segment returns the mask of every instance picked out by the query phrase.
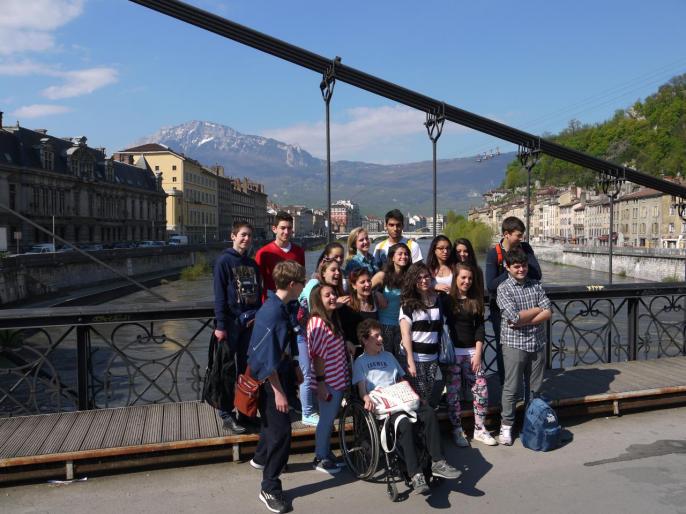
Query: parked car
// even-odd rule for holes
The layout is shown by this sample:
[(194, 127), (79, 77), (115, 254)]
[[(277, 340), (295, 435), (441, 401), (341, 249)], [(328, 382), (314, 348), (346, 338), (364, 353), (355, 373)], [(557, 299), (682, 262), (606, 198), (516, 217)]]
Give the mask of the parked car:
[(174, 235), (169, 238), (169, 245), (172, 246), (184, 245), (188, 245), (188, 236), (180, 235)]
[(51, 243), (42, 243), (40, 244), (35, 244), (29, 248), (29, 250), (24, 253), (30, 254), (55, 253), (55, 246)]
[(80, 246), (80, 247), (83, 251), (90, 252), (99, 251), (104, 249), (103, 245), (101, 244), (85, 244)]
[(127, 242), (118, 242), (120, 243), (115, 243), (112, 248), (115, 249), (129, 249), (134, 248), (137, 246), (133, 243)]
[(164, 243), (160, 241), (153, 241), (149, 240), (147, 241), (143, 241), (137, 246), (140, 248), (149, 248), (160, 247), (164, 246)]

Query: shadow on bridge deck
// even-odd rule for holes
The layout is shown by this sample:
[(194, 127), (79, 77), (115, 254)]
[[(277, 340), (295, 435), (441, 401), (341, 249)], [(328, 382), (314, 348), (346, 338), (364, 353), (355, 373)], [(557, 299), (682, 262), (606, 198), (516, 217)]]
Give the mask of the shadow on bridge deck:
[[(8, 418), (0, 420), (0, 483), (47, 478), (72, 478), (77, 474), (124, 470), (144, 466), (191, 464), (206, 460), (227, 459), (237, 461), (248, 458), (254, 449), (258, 438), (257, 434), (232, 435), (223, 429), (221, 421), (211, 407), (201, 402), (172, 403)], [(628, 409), (655, 407), (686, 402), (686, 356), (644, 361), (634, 361), (547, 371), (543, 391), (553, 402), (560, 415), (610, 413), (617, 415)], [(295, 451), (311, 449), (314, 443), (314, 429), (294, 421), (292, 446)], [(490, 409), (491, 421), (498, 421), (500, 386), (493, 375), (489, 380)], [(465, 404), (464, 419), (473, 417), (471, 409)], [(438, 413), (444, 421), (447, 417), (445, 413)]]

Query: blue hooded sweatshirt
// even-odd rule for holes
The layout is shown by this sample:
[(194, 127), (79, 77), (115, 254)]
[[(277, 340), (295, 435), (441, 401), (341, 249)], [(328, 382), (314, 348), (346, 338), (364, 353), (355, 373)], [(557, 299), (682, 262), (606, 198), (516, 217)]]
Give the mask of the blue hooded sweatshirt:
[(288, 354), (293, 357), (297, 357), (297, 348), (287, 305), (272, 291), (268, 291), (266, 301), (257, 312), (248, 350), (248, 362), (252, 376), (261, 381), (269, 377), (275, 370), (280, 373), (289, 373), (291, 364), (289, 360), (283, 355)]
[(213, 272), (215, 316), (217, 323), (217, 329), (237, 333), (254, 314), (261, 304), (262, 288), (262, 281), (256, 262), (246, 255), (242, 255), (232, 248), (223, 251), (216, 260)]

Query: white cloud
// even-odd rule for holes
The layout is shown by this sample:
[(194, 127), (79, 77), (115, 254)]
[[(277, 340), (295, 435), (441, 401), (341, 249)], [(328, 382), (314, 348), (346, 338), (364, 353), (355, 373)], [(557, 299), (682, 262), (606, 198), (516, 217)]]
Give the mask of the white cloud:
[(2, 17), (0, 17), (0, 27), (46, 31), (54, 30), (65, 24), (81, 14), (83, 10), (84, 0), (2, 0)]
[(116, 82), (118, 73), (114, 68), (102, 67), (93, 68), (75, 71), (63, 72), (58, 75), (64, 79), (64, 84), (57, 86), (51, 86), (42, 91), (42, 95), (52, 100), (67, 98), (89, 94), (98, 89)]
[(78, 16), (83, 12), (84, 0), (2, 0), (2, 13), (0, 17), (0, 54), (5, 55), (23, 52), (37, 52), (49, 50), (55, 47), (54, 31)]
[(42, 95), (52, 100), (75, 97), (91, 93), (98, 89), (113, 83), (117, 81), (118, 73), (116, 69), (108, 67), (99, 67), (70, 71), (63, 71), (47, 65), (28, 60), (17, 62), (0, 62), (0, 75), (15, 76), (44, 75), (63, 79), (64, 84), (48, 87), (42, 91)]
[[(354, 159), (363, 151), (372, 149), (382, 143), (392, 142), (400, 138), (426, 133), (425, 122), (425, 113), (403, 106), (383, 106), (379, 107), (356, 107), (345, 111), (346, 122), (331, 122), (332, 154), (335, 154), (335, 159)], [(292, 144), (297, 144), (316, 156), (321, 157), (325, 156), (325, 122), (321, 121), (313, 123), (302, 123), (289, 127), (267, 130), (261, 135)], [(456, 133), (468, 130), (446, 121), (444, 132)]]
[(53, 115), (62, 114), (72, 110), (65, 106), (49, 104), (33, 104), (31, 105), (23, 106), (14, 111), (12, 115), (18, 118), (36, 118)]

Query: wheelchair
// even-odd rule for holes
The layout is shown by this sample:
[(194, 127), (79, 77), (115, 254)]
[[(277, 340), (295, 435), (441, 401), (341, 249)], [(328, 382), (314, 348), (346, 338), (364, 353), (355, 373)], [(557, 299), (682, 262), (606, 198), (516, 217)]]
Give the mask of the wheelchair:
[[(395, 449), (388, 453), (383, 450), (381, 443), (381, 432), (384, 421), (377, 419), (375, 415), (364, 408), (364, 403), (358, 399), (348, 399), (340, 415), (338, 428), (340, 448), (349, 470), (359, 479), (372, 482), (379, 481), (381, 468), (385, 467), (383, 477), (386, 483), (388, 498), (395, 503), (400, 497), (396, 483), (402, 480), (409, 489), (411, 486), (411, 478), (408, 474), (399, 449), (395, 447), (395, 432), (389, 429), (388, 446)], [(427, 484), (437, 483), (438, 479), (431, 476), (431, 458), (423, 445), (417, 445), (419, 460), (426, 479)], [(385, 466), (381, 466), (381, 457), (383, 453)], [(418, 438), (415, 433), (416, 443)]]

